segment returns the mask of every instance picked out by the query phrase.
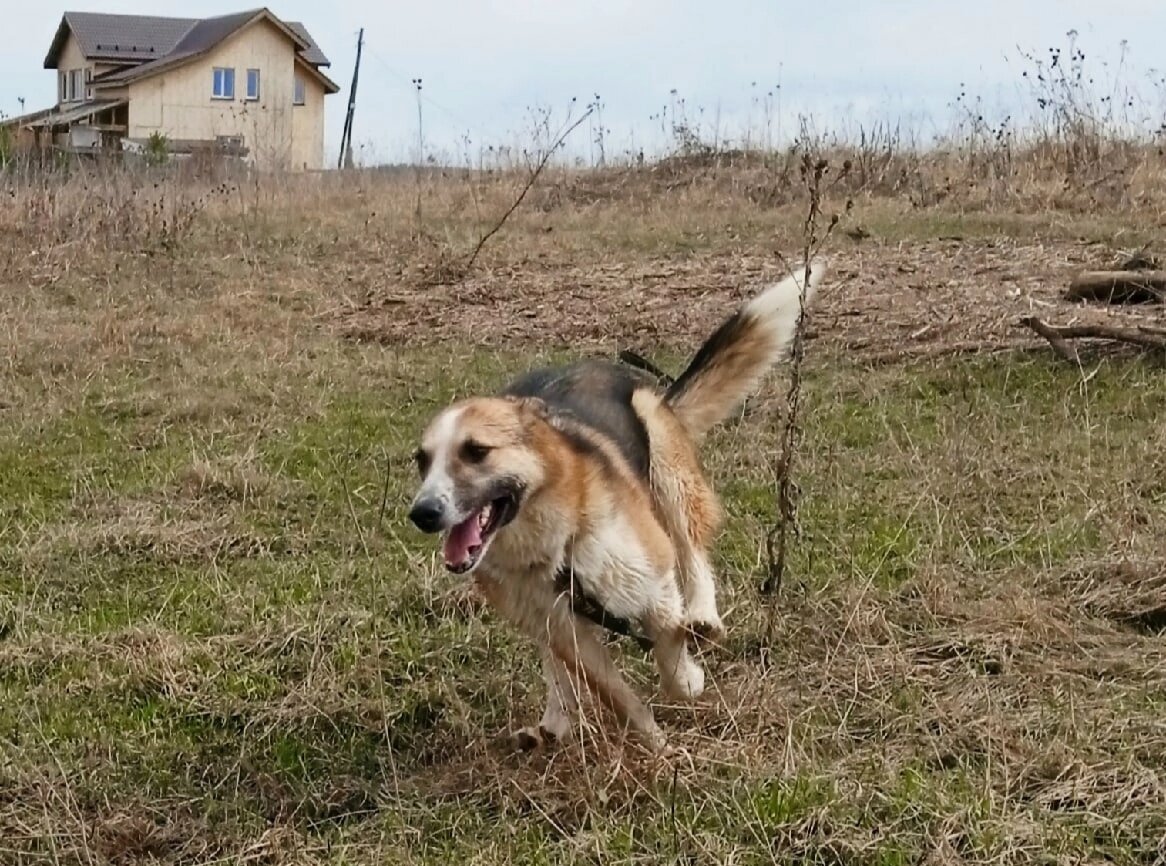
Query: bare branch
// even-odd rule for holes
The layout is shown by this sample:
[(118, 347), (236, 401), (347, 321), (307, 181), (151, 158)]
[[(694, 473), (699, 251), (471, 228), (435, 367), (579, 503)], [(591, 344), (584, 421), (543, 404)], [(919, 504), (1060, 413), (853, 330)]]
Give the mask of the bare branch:
[(1019, 320), (1019, 324), (1030, 329), (1047, 340), (1059, 357), (1075, 365), (1079, 363), (1078, 354), (1068, 341), (1074, 339), (1105, 339), (1138, 346), (1151, 350), (1166, 351), (1166, 330), (1150, 326), (1128, 327), (1096, 325), (1052, 326), (1035, 317), (1026, 317)]
[(1056, 354), (1064, 360), (1073, 364), (1077, 364), (1079, 360), (1075, 352), (1058, 331), (1054, 328), (1047, 325), (1035, 316), (1021, 319), (1020, 323), (1046, 339)]
[(494, 226), (481, 237), (465, 264), (463, 272), (468, 274), (485, 244), (501, 229), (509, 218), (518, 208), (545, 168), (553, 154), (559, 149), (572, 132), (594, 113), (594, 106), (588, 106), (585, 112), (562, 132), (546, 150), (528, 178), (526, 183), (515, 200)]

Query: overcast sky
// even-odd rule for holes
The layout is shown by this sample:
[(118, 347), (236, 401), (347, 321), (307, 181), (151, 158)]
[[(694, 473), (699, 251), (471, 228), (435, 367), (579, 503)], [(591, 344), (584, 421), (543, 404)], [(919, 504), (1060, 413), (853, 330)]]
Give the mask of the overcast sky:
[[(277, 0), (270, 8), (279, 17), (303, 21), (333, 62), (330, 74), (343, 90), (328, 100), (326, 147), (334, 155), (342, 127), (358, 28), (365, 27), (365, 49), (358, 92), (354, 138), (368, 162), (409, 159), (417, 147), (417, 103), (410, 79), (421, 77), (425, 147), (460, 159), (467, 150), (529, 142), (532, 116), (549, 107), (553, 126), (563, 122), (572, 96), (578, 99), (576, 113), (598, 93), (602, 98), (608, 153), (657, 148), (665, 141), (659, 118), (660, 109), (682, 99), (689, 119), (700, 123), (702, 134), (739, 140), (745, 128), (787, 137), (799, 112), (812, 112), (822, 126), (855, 128), (875, 120), (901, 121), (925, 136), (949, 125), (961, 82), (995, 108), (1020, 99), (1021, 48), (1044, 55), (1073, 28), (1095, 74), (1112, 74), (1124, 39), (1128, 44), (1126, 83), (1139, 89), (1153, 113), (1165, 110), (1163, 88), (1152, 85), (1152, 67), (1166, 68), (1160, 45), (1166, 30), (1166, 0), (835, 0), (789, 3), (772, 0), (588, 0), (422, 0), (377, 4), (355, 0)], [(184, 16), (222, 14), (248, 7), (242, 0), (68, 0), (68, 6), (1, 0), (5, 8), (0, 36), (0, 111), (9, 114), (45, 107), (55, 100), (54, 74), (43, 69), (43, 59), (64, 9)], [(574, 152), (590, 159), (593, 152), (586, 124), (573, 139)], [(762, 103), (773, 92), (768, 124)]]

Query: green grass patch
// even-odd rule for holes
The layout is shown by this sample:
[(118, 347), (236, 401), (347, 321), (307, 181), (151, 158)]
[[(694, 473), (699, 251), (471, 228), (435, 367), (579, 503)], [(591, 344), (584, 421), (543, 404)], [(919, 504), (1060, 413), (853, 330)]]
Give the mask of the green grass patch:
[[(241, 851), (261, 826), (283, 827), (313, 862), (773, 862), (901, 864), (920, 861), (951, 828), (956, 852), (969, 859), (1007, 858), (1048, 836), (1070, 854), (1101, 846), (1118, 862), (1133, 862), (1156, 818), (1133, 830), (1108, 828), (1084, 808), (1059, 813), (1049, 805), (1056, 775), (1029, 781), (1035, 794), (1005, 789), (993, 762), (1009, 761), (1026, 718), (1017, 664), (1029, 657), (1022, 632), (971, 635), (1002, 658), (990, 671), (935, 652), (981, 622), (958, 611), (1009, 591), (1001, 575), (1041, 574), (1108, 552), (1136, 518), (1157, 526), (1166, 516), (1160, 483), (1145, 470), (1160, 464), (1166, 396), (1158, 370), (1138, 363), (1105, 361), (1087, 382), (1066, 366), (1021, 357), (962, 360), (869, 370), (840, 357), (813, 357), (804, 384), (803, 444), (796, 461), (802, 540), (793, 550), (790, 585), (776, 605), (788, 643), (774, 653), (778, 666), (752, 671), (767, 632), (766, 603), (757, 601), (760, 541), (773, 513), (772, 466), (782, 383), (775, 380), (744, 417), (713, 433), (703, 451), (729, 516), (716, 550), (725, 603), (734, 609), (730, 647), (707, 664), (730, 709), (669, 710), (666, 724), (681, 739), (712, 712), (717, 736), (696, 742), (702, 769), (614, 784), (605, 758), (515, 759), (494, 737), (540, 713), (541, 676), (532, 650), (492, 616), (465, 615), (442, 599), (457, 583), (432, 567), (430, 543), (410, 530), (402, 515), (415, 479), (409, 455), (428, 417), (455, 396), (497, 388), (508, 376), (554, 356), (482, 353), (449, 361), (435, 351), (328, 355), (331, 374), (276, 366), (249, 373), (239, 388), (278, 396), (244, 412), (174, 412), (181, 379), (121, 382), (116, 402), (94, 399), (71, 411), (0, 424), (0, 623), (0, 778), (25, 798), (0, 802), (0, 830), (46, 812), (66, 824), (78, 814), (31, 793), (52, 773), (69, 776), (84, 821), (101, 828), (113, 813), (140, 814), (150, 800), (188, 806), (153, 818), (173, 847), (210, 824), (223, 857)], [(985, 676), (1003, 683), (1002, 707), (960, 708)], [(935, 740), (976, 750), (966, 762), (927, 763)], [(1105, 700), (1052, 702), (1060, 714), (1090, 712), (1104, 732)], [(1122, 706), (1159, 707), (1132, 672)], [(1024, 818), (1042, 829), (1018, 844), (1011, 823)], [(638, 687), (652, 688), (650, 667), (633, 662)], [(920, 587), (947, 573), (957, 576), (925, 598)], [(965, 742), (989, 714), (1001, 727)], [(1037, 688), (1063, 689), (1031, 665)], [(1099, 733), (1094, 758), (1116, 746)], [(886, 741), (905, 759), (883, 760)]]

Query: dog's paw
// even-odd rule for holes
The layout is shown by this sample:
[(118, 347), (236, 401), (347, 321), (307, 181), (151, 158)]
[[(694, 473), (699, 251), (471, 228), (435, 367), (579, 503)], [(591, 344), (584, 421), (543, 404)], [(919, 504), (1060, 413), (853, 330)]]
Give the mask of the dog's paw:
[(690, 621), (686, 626), (689, 644), (696, 649), (704, 649), (718, 646), (722, 644), (727, 634), (727, 630), (719, 617), (707, 617)]
[(695, 772), (696, 768), (693, 754), (684, 746), (668, 744), (663, 749), (656, 753), (657, 766), (671, 774), (679, 772)]
[(540, 724), (539, 726), (527, 726), (513, 732), (511, 739), (516, 750), (523, 752), (529, 752), (553, 746), (559, 738)]
[(653, 724), (649, 729), (638, 732), (636, 739), (641, 747), (649, 754), (657, 758), (663, 758), (673, 753), (674, 749), (668, 741), (664, 733), (657, 725)]
[(685, 657), (675, 672), (665, 680), (665, 689), (669, 697), (685, 701), (694, 701), (702, 695), (705, 687), (705, 672), (693, 659)]

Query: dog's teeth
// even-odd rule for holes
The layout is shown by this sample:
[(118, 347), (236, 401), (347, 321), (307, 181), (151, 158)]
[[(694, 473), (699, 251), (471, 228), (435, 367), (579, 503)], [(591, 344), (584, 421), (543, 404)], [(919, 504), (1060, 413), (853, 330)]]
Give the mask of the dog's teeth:
[(488, 504), (481, 511), (479, 515), (479, 525), (482, 529), (486, 527), (490, 519), (492, 510), (492, 506)]

